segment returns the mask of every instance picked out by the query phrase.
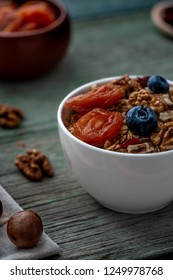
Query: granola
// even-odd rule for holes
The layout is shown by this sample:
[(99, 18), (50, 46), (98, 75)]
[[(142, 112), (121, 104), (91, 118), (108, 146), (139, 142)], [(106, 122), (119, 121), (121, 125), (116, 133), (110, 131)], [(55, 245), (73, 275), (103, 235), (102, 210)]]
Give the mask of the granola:
[[(111, 81), (104, 85), (105, 87), (94, 85), (91, 90), (82, 96), (81, 98), (87, 100), (81, 101), (87, 105), (87, 112), (85, 106), (78, 112), (73, 106), (75, 99), (70, 100), (68, 104), (66, 109), (70, 111), (64, 123), (67, 128), (73, 135), (86, 142), (94, 145), (86, 135), (83, 136), (82, 132), (84, 131), (88, 133), (89, 128), (91, 129), (90, 134), (94, 126), (95, 130), (93, 135), (98, 136), (97, 129), (102, 126), (101, 120), (96, 118), (96, 109), (92, 110), (92, 91), (97, 94), (103, 91), (103, 95), (99, 95), (99, 98), (103, 98), (103, 108), (108, 112), (118, 112), (122, 117), (122, 121), (118, 120), (121, 124), (119, 130), (115, 133), (115, 137), (108, 139), (103, 138), (105, 143), (96, 141), (96, 147), (112, 151), (127, 153), (156, 153), (171, 150), (173, 149), (173, 86), (169, 84), (169, 88), (168, 92), (152, 92), (147, 83), (149, 77), (137, 77), (133, 78), (128, 75), (124, 75), (123, 77)], [(137, 106), (141, 106), (141, 108), (148, 108), (152, 110), (157, 117), (157, 126), (151, 134), (147, 135), (140, 135), (129, 128), (128, 124), (126, 120), (127, 112)], [(117, 91), (120, 100), (114, 100), (113, 104), (106, 108), (105, 101), (103, 96), (106, 90), (106, 87), (109, 92)], [(105, 126), (109, 125), (107, 120), (111, 117), (105, 114), (106, 121)], [(89, 115), (88, 111), (90, 112), (90, 116), (95, 116), (91, 121), (88, 119)], [(98, 131), (101, 135), (102, 130)], [(100, 106), (95, 105), (96, 108)], [(104, 115), (104, 112), (100, 112)], [(84, 123), (86, 127), (83, 127)], [(80, 125), (80, 127), (76, 126)]]

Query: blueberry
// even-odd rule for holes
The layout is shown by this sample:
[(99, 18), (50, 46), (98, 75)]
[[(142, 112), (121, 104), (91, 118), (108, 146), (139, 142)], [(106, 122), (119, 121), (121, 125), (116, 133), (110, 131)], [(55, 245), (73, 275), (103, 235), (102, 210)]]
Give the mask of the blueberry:
[(141, 136), (147, 136), (151, 135), (151, 133), (155, 131), (157, 127), (157, 116), (155, 112), (151, 109), (142, 105), (140, 106), (136, 106), (132, 108), (127, 112), (126, 117), (126, 123), (128, 127), (133, 133), (138, 135)]
[(168, 93), (169, 91), (169, 85), (166, 79), (161, 76), (157, 75), (152, 75), (154, 76), (150, 76), (150, 78), (148, 80), (147, 85), (150, 90), (154, 93)]

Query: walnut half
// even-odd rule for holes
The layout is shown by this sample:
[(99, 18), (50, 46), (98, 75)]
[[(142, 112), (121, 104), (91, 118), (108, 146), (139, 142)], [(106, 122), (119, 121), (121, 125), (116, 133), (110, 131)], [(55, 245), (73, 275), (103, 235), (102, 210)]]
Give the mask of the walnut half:
[(40, 181), (43, 179), (44, 175), (50, 177), (52, 177), (54, 174), (53, 168), (48, 158), (43, 154), (37, 150), (35, 149), (31, 149), (27, 150), (27, 155), (23, 155), (21, 154), (17, 155), (15, 160), (15, 164), (19, 170), (20, 171), (22, 172), (25, 177), (32, 181)]
[(6, 128), (14, 128), (20, 125), (21, 122), (24, 117), (22, 110), (16, 107), (11, 106), (7, 104), (0, 104), (0, 126)]

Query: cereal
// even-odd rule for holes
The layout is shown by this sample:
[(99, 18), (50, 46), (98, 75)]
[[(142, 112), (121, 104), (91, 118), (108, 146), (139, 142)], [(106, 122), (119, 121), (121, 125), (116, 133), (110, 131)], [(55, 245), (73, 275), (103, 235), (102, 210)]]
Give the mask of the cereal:
[[(109, 99), (113, 91), (118, 98), (113, 102), (108, 103), (112, 105), (105, 106), (106, 103), (104, 99), (104, 110), (108, 112), (118, 112), (123, 118), (121, 125), (119, 122), (120, 130), (115, 132), (114, 137), (104, 139), (104, 142), (101, 146), (93, 144), (93, 145), (106, 150), (128, 153), (154, 153), (166, 151), (173, 149), (173, 86), (169, 85), (167, 81), (162, 76), (151, 76), (131, 78), (129, 75), (125, 75), (119, 79), (115, 79), (102, 86), (96, 86), (92, 87), (89, 92), (77, 96), (72, 99), (73, 106), (71, 109), (69, 105), (71, 102), (70, 98), (65, 104), (65, 108), (70, 112), (64, 123), (68, 130), (75, 136), (87, 143), (92, 145), (92, 143), (87, 142), (87, 138), (85, 138), (85, 130), (94, 137), (95, 129), (100, 130), (99, 125), (101, 125), (101, 131), (103, 131), (103, 121), (98, 118), (92, 119), (91, 123), (89, 126), (88, 112), (92, 112), (93, 108), (88, 107), (88, 111), (80, 111), (80, 100), (84, 109), (85, 104), (84, 103), (88, 96), (93, 99), (92, 94), (94, 95), (95, 104), (95, 108), (102, 108), (103, 111), (101, 102), (97, 102), (97, 92), (104, 91), (104, 97), (108, 93)], [(132, 108), (134, 108), (139, 111), (134, 112), (138, 118), (141, 113), (140, 119), (136, 119), (136, 130), (128, 126), (127, 117)], [(79, 127), (84, 135), (82, 139), (74, 134), (76, 125), (82, 123), (82, 127)], [(155, 118), (156, 125), (151, 125), (153, 115)], [(77, 98), (78, 111), (75, 110), (76, 100), (75, 98)], [(162, 83), (160, 86), (157, 82), (160, 79)], [(148, 122), (144, 122), (147, 114)], [(129, 117), (135, 118), (134, 115)], [(153, 80), (155, 84), (151, 84)], [(140, 131), (144, 131), (143, 135)], [(134, 118), (132, 124), (134, 125)], [(154, 92), (155, 87), (156, 91)]]

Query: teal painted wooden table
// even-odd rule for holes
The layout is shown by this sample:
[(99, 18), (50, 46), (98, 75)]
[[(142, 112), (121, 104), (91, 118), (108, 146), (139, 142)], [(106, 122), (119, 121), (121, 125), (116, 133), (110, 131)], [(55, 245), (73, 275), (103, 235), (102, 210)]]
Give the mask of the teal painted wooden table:
[[(0, 183), (24, 209), (34, 209), (42, 217), (45, 232), (62, 247), (62, 255), (50, 257), (50, 259), (165, 259), (173, 258), (173, 204), (159, 211), (150, 214), (140, 215), (130, 215), (117, 213), (104, 208), (97, 203), (80, 185), (69, 169), (63, 154), (59, 139), (56, 118), (56, 112), (59, 104), (63, 97), (76, 87), (82, 84), (99, 78), (128, 73), (146, 75), (159, 73), (169, 79), (173, 79), (173, 41), (160, 33), (153, 25), (150, 18), (150, 8), (156, 1), (145, 1), (145, 5), (138, 1), (104, 1), (96, 0), (91, 3), (81, 1), (63, 0), (64, 4), (68, 7), (72, 23), (72, 34), (71, 43), (65, 58), (51, 73), (39, 79), (26, 82), (6, 82), (0, 81), (0, 103), (6, 103), (22, 108), (26, 117), (19, 128), (9, 130), (0, 128)], [(44, 153), (50, 158), (55, 170), (55, 177), (45, 179), (41, 182), (30, 182), (19, 173), (14, 164), (14, 160), (17, 154), (24, 153), (27, 148), (36, 148)]]

